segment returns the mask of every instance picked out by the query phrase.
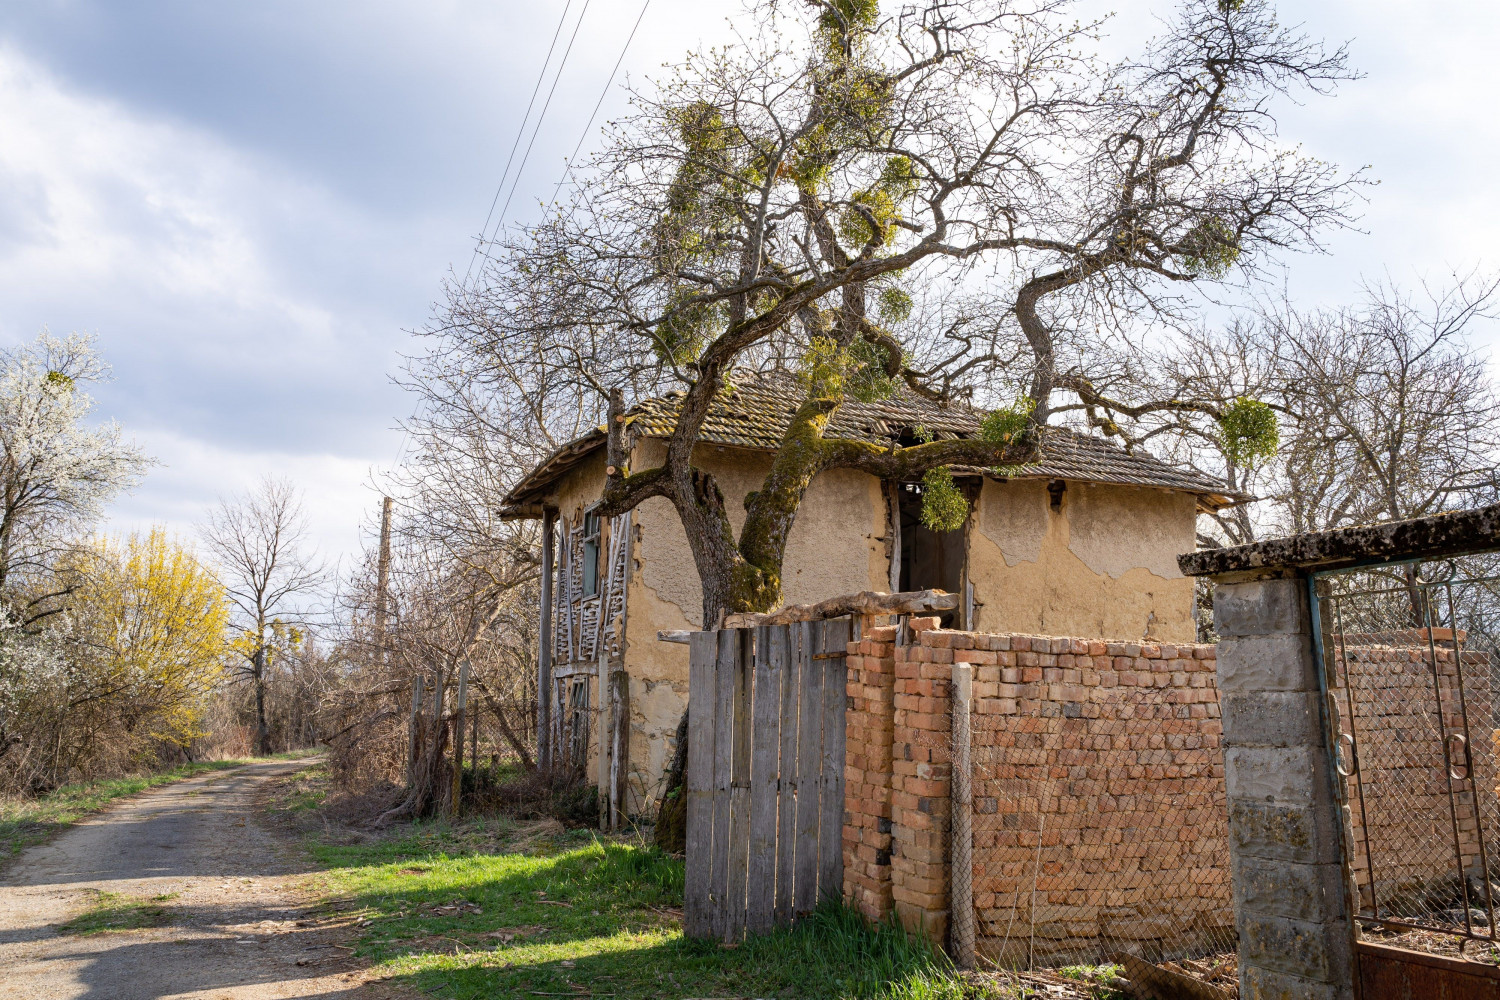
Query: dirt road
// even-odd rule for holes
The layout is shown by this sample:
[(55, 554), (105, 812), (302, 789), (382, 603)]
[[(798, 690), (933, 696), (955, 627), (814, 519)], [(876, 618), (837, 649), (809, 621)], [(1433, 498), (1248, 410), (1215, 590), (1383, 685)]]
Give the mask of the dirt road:
[[(312, 915), (295, 885), (311, 865), (292, 841), (258, 824), (255, 797), (266, 782), (306, 766), (304, 762), (266, 762), (186, 780), (135, 797), (26, 852), (0, 873), (0, 998), (7, 1000), (159, 1000), (268, 1000), (273, 997), (360, 1000), (402, 996), (385, 985), (368, 983), (348, 957), (351, 931), (338, 917)], [(135, 913), (136, 921), (157, 926), (70, 934), (60, 927), (102, 903)]]

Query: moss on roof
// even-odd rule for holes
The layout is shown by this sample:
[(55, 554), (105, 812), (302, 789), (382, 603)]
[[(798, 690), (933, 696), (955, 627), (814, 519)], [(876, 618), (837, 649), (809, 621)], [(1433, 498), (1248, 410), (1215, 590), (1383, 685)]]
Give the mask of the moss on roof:
[[(1245, 499), (1205, 476), (1177, 468), (1139, 450), (1131, 452), (1099, 436), (1051, 426), (1043, 428), (1039, 458), (1030, 464), (1004, 469), (1003, 479), (1051, 479), (1149, 487), (1193, 494), (1204, 507), (1217, 508)], [(910, 436), (919, 427), (936, 439), (977, 437), (982, 414), (961, 403), (942, 405), (907, 393), (882, 402), (868, 403), (848, 401), (839, 406), (827, 428), (826, 437), (855, 439), (882, 445)], [(767, 451), (776, 450), (802, 398), (795, 388), (761, 380), (726, 391), (712, 404), (699, 438), (705, 443)], [(602, 426), (563, 446), (521, 481), (506, 498), (507, 507), (535, 503), (554, 481), (606, 441)], [(633, 435), (665, 439), (673, 433), (683, 393), (673, 392), (639, 403), (627, 416)], [(957, 473), (998, 475), (992, 470), (958, 467)]]

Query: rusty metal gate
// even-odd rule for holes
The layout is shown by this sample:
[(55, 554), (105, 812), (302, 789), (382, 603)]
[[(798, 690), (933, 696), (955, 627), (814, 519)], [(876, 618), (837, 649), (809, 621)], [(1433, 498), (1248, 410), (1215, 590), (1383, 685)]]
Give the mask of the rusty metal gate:
[(1333, 761), (1348, 808), (1344, 836), (1358, 926), (1356, 948), (1364, 997), (1500, 998), (1500, 953), (1495, 930), (1500, 903), (1500, 811), (1497, 789), (1494, 677), (1495, 627), (1500, 624), (1500, 584), (1494, 555), (1424, 563), (1383, 564), (1320, 574), (1313, 583), (1316, 625), (1337, 733)]
[(687, 935), (734, 940), (787, 923), (811, 911), (823, 895), (841, 895), (845, 749), (846, 657), (851, 625), (848, 618), (787, 625), (699, 632), (691, 634), (687, 783), (685, 922)]

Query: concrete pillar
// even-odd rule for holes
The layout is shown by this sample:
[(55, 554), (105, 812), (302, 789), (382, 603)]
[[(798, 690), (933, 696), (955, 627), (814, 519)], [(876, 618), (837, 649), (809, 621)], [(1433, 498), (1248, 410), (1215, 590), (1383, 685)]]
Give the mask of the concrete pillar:
[(1221, 699), (1235, 917), (1240, 939), (1240, 979), (1242, 1000), (1354, 1000), (1354, 929), (1341, 852), (1342, 809), (1330, 760), (1327, 711), (1322, 699), (1305, 576), (1248, 579), (1216, 578), (1214, 613), (1218, 633), (1217, 680)]

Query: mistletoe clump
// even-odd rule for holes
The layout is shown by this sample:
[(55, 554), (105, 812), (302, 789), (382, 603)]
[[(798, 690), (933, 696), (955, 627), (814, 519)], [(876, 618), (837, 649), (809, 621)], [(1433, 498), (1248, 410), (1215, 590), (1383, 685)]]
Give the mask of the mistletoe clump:
[(798, 378), (811, 396), (832, 399), (850, 399), (867, 403), (889, 398), (895, 392), (896, 382), (886, 371), (885, 347), (860, 338), (845, 348), (828, 338), (819, 337), (812, 340), (803, 356)]
[(958, 488), (949, 469), (944, 466), (928, 470), (923, 479), (923, 501), (919, 519), (923, 526), (935, 531), (953, 531), (963, 528), (969, 514), (969, 504)]
[(1218, 419), (1220, 444), (1226, 456), (1237, 466), (1247, 468), (1274, 455), (1279, 445), (1279, 432), (1277, 418), (1270, 406), (1260, 401), (1241, 396), (1233, 402)]
[(1035, 409), (1035, 401), (1028, 397), (1022, 397), (1011, 405), (999, 408), (987, 414), (980, 423), (980, 438), (989, 443), (1001, 445), (1010, 443), (1025, 430)]

